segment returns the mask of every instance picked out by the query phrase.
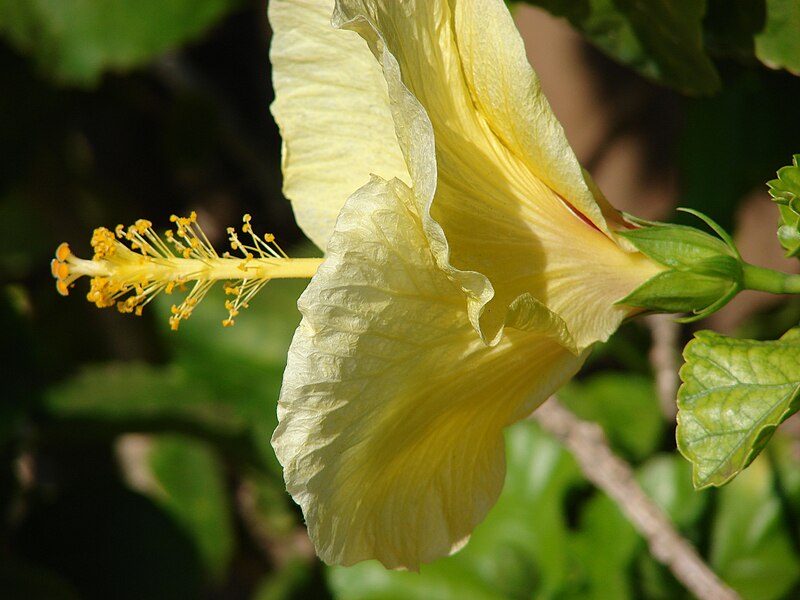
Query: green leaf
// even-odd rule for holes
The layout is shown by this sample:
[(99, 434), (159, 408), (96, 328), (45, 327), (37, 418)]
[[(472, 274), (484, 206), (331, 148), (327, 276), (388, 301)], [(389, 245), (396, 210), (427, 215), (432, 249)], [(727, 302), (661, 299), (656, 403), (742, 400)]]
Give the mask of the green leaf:
[(0, 0), (0, 32), (21, 50), (32, 55), (43, 71), (60, 82), (82, 85), (93, 85), (105, 70), (124, 70), (143, 65), (154, 57), (200, 35), (232, 8), (240, 4), (240, 0), (96, 0)]
[[(579, 597), (589, 600), (632, 600), (637, 597), (633, 590), (634, 586), (629, 571), (631, 565), (641, 544), (641, 538), (613, 500), (603, 494), (598, 494), (588, 502), (581, 516), (580, 526), (575, 535), (576, 541), (574, 552), (586, 570), (587, 581)], [(603, 552), (598, 552), (598, 548), (602, 548)]]
[[(280, 476), (281, 470), (269, 443), (273, 431), (277, 424), (276, 408), (289, 344), (301, 317), (295, 302), (308, 282), (301, 280), (281, 280), (270, 282), (237, 318), (233, 327), (224, 327), (220, 324), (228, 312), (224, 309), (225, 295), (221, 285), (211, 290), (202, 304), (176, 333), (163, 328), (164, 336), (174, 351), (176, 364), (185, 370), (193, 382), (247, 423), (252, 446), (271, 467), (276, 476)], [(164, 296), (153, 302), (166, 325), (171, 305), (177, 299)]]
[[(306, 598), (317, 598), (322, 597), (319, 590), (314, 588), (317, 564), (307, 560), (291, 560), (262, 579), (251, 596), (251, 600), (288, 600)], [(327, 593), (323, 597), (328, 598)]]
[(778, 341), (763, 341), (731, 339), (709, 331), (700, 331), (684, 350), (685, 363), (680, 372), (683, 383), (678, 392), (678, 420), (677, 439), (679, 451), (693, 464), (693, 480), (696, 488), (725, 484), (749, 464), (762, 450), (778, 425), (800, 408), (800, 328), (791, 330)]
[(786, 257), (798, 256), (800, 252), (800, 153), (793, 156), (793, 165), (785, 166), (778, 170), (776, 179), (767, 182), (770, 194), (779, 206), (780, 218), (778, 225), (778, 239), (786, 251)]
[(124, 430), (134, 425), (156, 427), (161, 423), (168, 425), (182, 424), (192, 430), (206, 430), (223, 436), (233, 435), (245, 427), (245, 421), (234, 412), (231, 407), (216, 403), (213, 395), (191, 378), (183, 368), (176, 366), (161, 367), (135, 363), (110, 363), (86, 368), (70, 380), (49, 390), (45, 397), (44, 406), (54, 417), (96, 423), (102, 428), (113, 427)]
[(594, 44), (610, 56), (647, 77), (690, 95), (709, 95), (720, 87), (720, 79), (712, 62), (706, 53), (703, 44), (702, 22), (705, 11), (705, 0), (527, 0), (532, 4), (538, 5), (557, 16), (565, 17)]
[(224, 576), (233, 552), (234, 542), (233, 525), (228, 504), (225, 479), (219, 461), (207, 444), (187, 436), (173, 435), (163, 435), (155, 438), (153, 446), (149, 450), (148, 460), (155, 485), (148, 495), (169, 514), (173, 516), (178, 524), (194, 541), (206, 572), (213, 582), (220, 582)]
[(800, 20), (800, 4), (795, 0), (766, 0), (766, 24), (761, 33), (756, 36), (755, 41), (756, 56), (765, 64), (773, 68), (782, 68), (800, 76)]
[(685, 94), (711, 94), (719, 88), (720, 80), (715, 68), (705, 51), (703, 44), (702, 22), (705, 11), (705, 0), (618, 0), (614, 3), (626, 14), (636, 34), (656, 65), (656, 72), (659, 79)]
[(710, 563), (715, 572), (747, 600), (776, 600), (796, 597), (796, 586), (800, 578), (800, 558), (789, 534), (788, 520), (776, 490), (773, 472), (768, 461), (758, 460), (738, 478), (719, 492), (717, 506), (712, 525), (710, 545)]
[(288, 345), (300, 317), (295, 304), (305, 282), (299, 281), (271, 282), (238, 318), (234, 327), (224, 328), (220, 322), (226, 314), (222, 286), (211, 291), (189, 320), (182, 324), (179, 332), (171, 332), (166, 325), (170, 306), (177, 298), (160, 296), (149, 307), (162, 314), (166, 344), (174, 355), (174, 361), (166, 366), (131, 363), (117, 363), (87, 367), (71, 379), (49, 390), (43, 402), (47, 411), (65, 426), (68, 434), (75, 435), (90, 433), (105, 437), (127, 431), (180, 431), (212, 440), (226, 453), (255, 466), (268, 466), (276, 479), (280, 478), (281, 469), (268, 442), (277, 423), (276, 408)]
[(709, 492), (699, 492), (692, 487), (690, 473), (692, 467), (675, 453), (657, 455), (649, 459), (637, 472), (637, 479), (645, 493), (661, 507), (679, 529), (687, 529), (702, 520), (709, 501)]

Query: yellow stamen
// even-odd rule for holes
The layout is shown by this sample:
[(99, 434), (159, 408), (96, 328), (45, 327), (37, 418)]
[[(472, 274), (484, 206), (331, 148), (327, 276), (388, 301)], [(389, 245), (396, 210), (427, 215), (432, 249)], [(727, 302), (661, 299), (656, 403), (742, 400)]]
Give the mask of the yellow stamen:
[(144, 306), (162, 291), (170, 295), (175, 288), (183, 289), (188, 282), (195, 282), (185, 299), (179, 305), (173, 305), (169, 321), (172, 329), (177, 329), (181, 321), (187, 318), (217, 280), (230, 280), (225, 285), (225, 293), (236, 298), (225, 301), (229, 317), (223, 321), (223, 326), (231, 326), (242, 308), (273, 278), (311, 278), (322, 261), (314, 258), (290, 259), (276, 242), (272, 233), (260, 237), (253, 232), (250, 215), (245, 215), (242, 233), (250, 235), (253, 244), (242, 243), (233, 228), (227, 228), (231, 249), (241, 252), (241, 258), (226, 252), (220, 257), (197, 222), (197, 215), (193, 211), (188, 218), (172, 215), (170, 221), (176, 225), (175, 231), (167, 230), (163, 239), (153, 230), (151, 222), (141, 219), (126, 229), (120, 224), (112, 231), (102, 227), (95, 230), (91, 242), (94, 252), (92, 260), (81, 259), (73, 255), (65, 242), (58, 246), (51, 267), (58, 292), (67, 296), (75, 280), (83, 276), (92, 278), (87, 299), (100, 307), (116, 306), (120, 312), (140, 315)]

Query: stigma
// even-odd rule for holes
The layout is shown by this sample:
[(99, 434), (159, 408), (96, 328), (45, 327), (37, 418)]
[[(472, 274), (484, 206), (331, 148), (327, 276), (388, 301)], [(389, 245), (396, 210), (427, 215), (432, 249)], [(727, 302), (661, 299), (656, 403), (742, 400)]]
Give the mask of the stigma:
[(182, 301), (171, 307), (170, 326), (174, 331), (189, 316), (217, 281), (225, 281), (224, 290), (228, 298), (224, 304), (229, 314), (222, 322), (224, 326), (231, 326), (239, 313), (272, 278), (311, 278), (317, 269), (322, 259), (308, 258), (292, 259), (280, 247), (272, 234), (257, 235), (252, 228), (250, 215), (244, 215), (241, 236), (231, 226), (227, 231), (231, 251), (218, 254), (197, 222), (197, 216), (194, 211), (187, 217), (170, 216), (174, 227), (160, 236), (153, 230), (151, 222), (143, 219), (128, 227), (119, 224), (113, 231), (104, 227), (95, 229), (91, 242), (94, 254), (91, 260), (79, 258), (72, 253), (67, 243), (60, 244), (51, 263), (51, 271), (59, 294), (66, 296), (78, 278), (90, 277), (90, 288), (86, 298), (100, 308), (116, 307), (119, 312), (141, 315), (144, 307), (161, 293), (170, 294), (177, 290), (187, 292)]

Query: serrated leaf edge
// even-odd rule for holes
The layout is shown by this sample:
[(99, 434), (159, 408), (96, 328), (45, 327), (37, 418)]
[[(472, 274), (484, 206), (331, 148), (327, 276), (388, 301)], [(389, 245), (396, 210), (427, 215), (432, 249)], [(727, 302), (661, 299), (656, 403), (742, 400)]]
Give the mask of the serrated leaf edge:
[[(685, 379), (685, 373), (690, 367), (689, 362), (692, 349), (696, 342), (717, 338), (725, 339), (732, 346), (745, 346), (747, 341), (754, 340), (737, 340), (726, 337), (709, 330), (703, 330), (695, 333), (695, 337), (685, 346), (682, 355), (684, 359), (684, 363), (679, 370), (679, 376), (682, 382), (677, 393), (676, 402), (678, 406), (676, 436), (676, 445), (681, 455), (692, 464), (692, 483), (697, 491), (711, 487), (722, 487), (731, 481), (759, 455), (774, 432), (788, 417), (797, 412), (788, 408), (780, 415), (771, 432), (757, 450), (755, 442), (750, 452), (746, 455), (741, 468), (735, 470), (729, 475), (720, 481), (710, 481), (713, 475), (720, 472), (721, 468), (716, 468), (711, 472), (711, 476), (707, 476), (701, 480), (697, 461), (691, 457), (695, 456), (683, 442), (679, 434), (682, 423), (682, 408), (683, 400), (681, 392), (686, 384)], [(770, 414), (773, 409), (787, 399), (796, 399), (800, 393), (800, 382), (798, 382), (790, 392), (785, 395), (777, 402), (773, 404), (766, 414)], [(730, 464), (731, 458), (743, 446), (744, 442), (749, 436), (743, 436), (742, 440), (731, 450), (719, 464), (724, 465)], [(768, 426), (763, 425), (766, 415), (754, 426), (748, 429), (752, 432), (757, 431), (755, 438), (756, 442)], [(795, 329), (791, 329), (776, 341), (789, 341), (795, 337), (789, 334)], [(693, 394), (691, 398), (696, 398), (702, 394)], [(790, 407), (796, 401), (790, 400)], [(788, 334), (790, 339), (785, 339)]]

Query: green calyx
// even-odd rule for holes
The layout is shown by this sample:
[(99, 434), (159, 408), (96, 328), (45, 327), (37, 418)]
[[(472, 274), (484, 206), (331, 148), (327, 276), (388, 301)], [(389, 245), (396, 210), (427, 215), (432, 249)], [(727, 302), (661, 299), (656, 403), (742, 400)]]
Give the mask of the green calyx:
[[(684, 312), (692, 314), (677, 321), (690, 322), (703, 318), (720, 309), (743, 289), (756, 290), (777, 294), (800, 294), (800, 275), (787, 274), (749, 264), (743, 261), (730, 236), (709, 217), (690, 209), (678, 209), (696, 216), (705, 222), (719, 237), (687, 226), (630, 219), (640, 228), (619, 233), (645, 255), (668, 269), (651, 278), (617, 303), (643, 308), (655, 312)], [(799, 196), (791, 202), (800, 202)], [(800, 169), (798, 169), (798, 184), (800, 180)]]
[(651, 278), (618, 303), (644, 308), (656, 312), (684, 312), (693, 314), (680, 321), (693, 321), (711, 314), (729, 302), (744, 286), (744, 274), (746, 267), (728, 234), (706, 216), (691, 210), (683, 209), (706, 222), (720, 237), (716, 237), (689, 226), (637, 221), (641, 228), (619, 233), (640, 251), (668, 269)]

